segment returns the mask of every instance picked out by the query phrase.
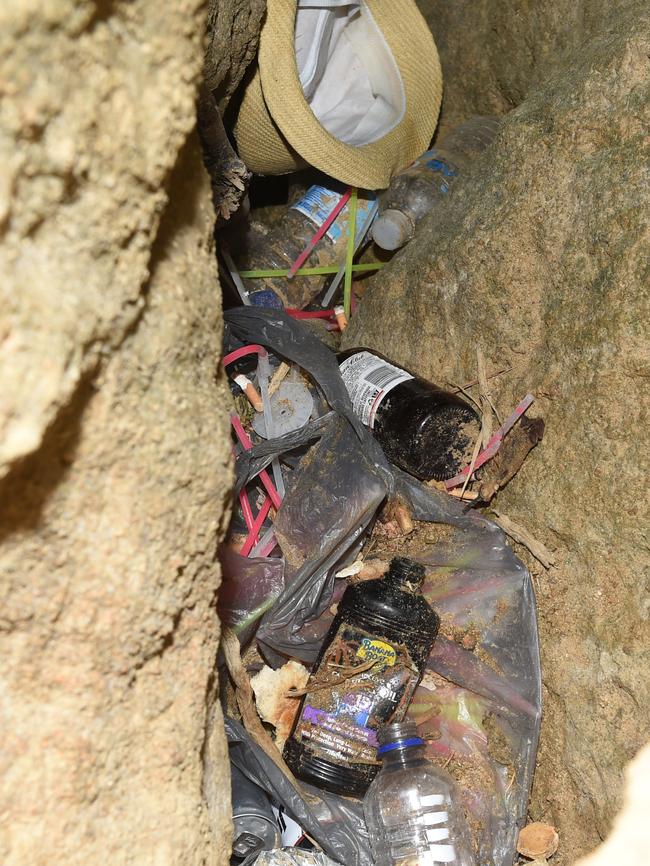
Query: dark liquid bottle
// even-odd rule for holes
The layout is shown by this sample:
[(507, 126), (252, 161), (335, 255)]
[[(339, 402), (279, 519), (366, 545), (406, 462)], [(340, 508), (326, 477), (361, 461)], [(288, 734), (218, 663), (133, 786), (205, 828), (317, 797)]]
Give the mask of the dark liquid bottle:
[(285, 745), (284, 758), (296, 776), (319, 787), (346, 795), (362, 795), (380, 768), (376, 756), (378, 728), (384, 724), (403, 719), (437, 635), (440, 621), (420, 592), (425, 568), (409, 559), (399, 558), (393, 560), (385, 578), (349, 586), (343, 596), (314, 668), (308, 692), (302, 700), (293, 730)]
[(407, 372), (376, 353), (363, 349), (353, 349), (338, 356), (343, 379), (351, 398), (354, 410), (363, 423), (372, 430), (390, 461), (421, 480), (445, 480), (454, 476), (471, 461), (471, 456), (480, 428), (480, 420), (472, 407), (459, 397)]

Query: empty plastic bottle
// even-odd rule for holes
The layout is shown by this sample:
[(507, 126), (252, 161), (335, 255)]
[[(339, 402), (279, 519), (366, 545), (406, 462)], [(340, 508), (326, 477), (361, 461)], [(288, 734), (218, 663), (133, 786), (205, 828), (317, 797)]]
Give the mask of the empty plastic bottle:
[(369, 788), (364, 801), (364, 813), (376, 866), (474, 866), (476, 861), (471, 852), (467, 827), (454, 783), (446, 772), (436, 767), (426, 759), (424, 742), (418, 734), (414, 722), (392, 723), (379, 731), (379, 755), (383, 766)]
[(372, 238), (379, 247), (386, 250), (397, 250), (414, 236), (416, 224), (447, 194), (455, 178), (465, 170), (471, 161), (492, 143), (500, 122), (497, 117), (474, 117), (453, 129), (433, 148), (426, 152), (411, 165), (393, 178), (389, 187), (379, 198), (379, 214), (372, 227)]
[[(312, 186), (291, 206), (278, 224), (266, 233), (259, 229), (253, 229), (248, 232), (247, 250), (238, 262), (245, 269), (288, 269), (303, 251), (315, 233), (323, 224), (343, 195), (347, 187), (332, 182), (330, 186)], [(322, 290), (325, 278), (321, 276), (299, 276), (289, 280), (283, 277), (261, 279), (256, 283), (260, 288), (250, 294), (251, 305), (281, 308), (285, 306), (300, 309), (312, 301)], [(344, 264), (347, 244), (348, 204), (346, 204), (304, 263), (303, 267), (339, 266)], [(374, 216), (376, 208), (374, 193), (359, 191), (355, 232), (358, 241), (365, 232), (368, 222)]]

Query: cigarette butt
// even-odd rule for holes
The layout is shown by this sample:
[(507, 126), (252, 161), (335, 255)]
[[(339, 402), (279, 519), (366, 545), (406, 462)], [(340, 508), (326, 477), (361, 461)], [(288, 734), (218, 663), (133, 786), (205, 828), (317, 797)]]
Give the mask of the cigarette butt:
[(462, 493), (462, 487), (458, 487), (447, 491), (448, 494), (456, 498), (464, 500), (475, 500), (478, 498), (478, 494), (476, 491), (466, 490)]
[(338, 304), (334, 309), (336, 320), (338, 324), (341, 331), (342, 332), (347, 328), (348, 324), (347, 316), (345, 314), (344, 307)]
[(406, 505), (400, 502), (397, 502), (394, 508), (394, 517), (400, 529), (404, 535), (409, 534), (414, 531), (414, 524), (409, 510)]
[(234, 380), (244, 393), (255, 410), (257, 412), (263, 412), (263, 405), (261, 397), (251, 381), (244, 374), (240, 374), (234, 377)]

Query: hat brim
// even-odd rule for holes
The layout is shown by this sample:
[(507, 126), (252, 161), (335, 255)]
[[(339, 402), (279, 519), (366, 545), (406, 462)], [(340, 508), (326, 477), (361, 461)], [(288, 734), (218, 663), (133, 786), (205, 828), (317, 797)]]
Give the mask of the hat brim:
[(398, 66), (404, 90), (406, 108), (402, 120), (384, 136), (368, 144), (357, 146), (346, 144), (329, 133), (318, 120), (304, 96), (296, 63), (294, 44), (296, 0), (268, 0), (267, 15), (260, 38), (258, 69), (251, 79), (244, 95), (235, 127), (235, 135), (241, 156), (252, 171), (263, 174), (280, 174), (297, 170), (306, 162), (334, 178), (350, 185), (371, 189), (385, 188), (394, 174), (417, 158), (429, 145), (437, 123), (442, 93), (442, 75), (437, 51), (430, 31), (413, 0), (363, 0), (383, 36)]

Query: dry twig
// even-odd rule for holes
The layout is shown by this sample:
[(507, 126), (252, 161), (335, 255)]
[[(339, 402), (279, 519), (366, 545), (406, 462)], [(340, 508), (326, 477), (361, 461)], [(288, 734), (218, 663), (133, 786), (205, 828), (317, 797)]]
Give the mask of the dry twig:
[(477, 362), (478, 374), (479, 394), (482, 416), (482, 430), (481, 435), (483, 448), (486, 448), (491, 437), (492, 433), (492, 420), (491, 415), (493, 408), (488, 389), (484, 357), (481, 349), (477, 347)]
[(449, 384), (453, 386), (456, 392), (460, 392), (469, 400), (474, 404), (479, 412), (481, 412), (481, 406), (479, 402), (466, 390), (469, 385), (461, 386), (454, 382), (450, 380)]
[(255, 706), (253, 692), (248, 674), (245, 669), (241, 659), (239, 640), (233, 630), (227, 627), (223, 627), (221, 644), (227, 668), (235, 686), (235, 695), (244, 726), (254, 740), (288, 778), (295, 787), (299, 788), (298, 783), (286, 763), (270, 735), (264, 727), (260, 719)]
[[(465, 392), (465, 389), (478, 385), (479, 383), (478, 379), (474, 379), (461, 386), (449, 380), (448, 384), (452, 386), (457, 391)], [(507, 367), (508, 368), (503, 368), (487, 376), (487, 380), (490, 380), (510, 371), (513, 368)]]
[[(341, 682), (351, 678), (370, 669), (378, 663), (376, 658), (358, 666), (341, 666), (341, 670), (334, 672), (332, 676), (326, 677), (319, 680), (315, 679), (307, 683), (306, 687), (302, 689), (290, 689), (286, 694), (287, 697), (300, 697), (306, 694), (337, 686)], [(330, 663), (329, 667), (337, 667)]]
[(484, 468), (478, 490), (480, 498), (484, 501), (488, 502), (516, 475), (530, 452), (543, 437), (545, 422), (540, 418), (529, 418), (523, 415), (518, 423), (508, 434), (494, 460), (490, 461)]
[(480, 451), (483, 438), (483, 419), (485, 416), (484, 414), (481, 423), (481, 429), (477, 437), (468, 472), (462, 487), (459, 498), (462, 500), (465, 494), (469, 482), (472, 476), (477, 458)]
[(500, 512), (494, 510), (495, 522), (503, 529), (505, 533), (528, 549), (533, 556), (548, 570), (551, 566), (555, 564), (555, 558), (552, 552), (542, 543), (535, 539), (529, 531), (516, 523), (507, 516)]
[(491, 437), (492, 427), (491, 412), (494, 411), (487, 389), (487, 381), (484, 358), (481, 349), (477, 348), (478, 383), (479, 387), (479, 401), (474, 400), (463, 388), (459, 389), (477, 405), (481, 414), (481, 428), (475, 444), (469, 469), (461, 490), (459, 498), (463, 500), (468, 485), (473, 475), (475, 463), (482, 448), (486, 448)]
[(290, 370), (290, 366), (286, 362), (282, 361), (274, 373), (269, 383), (268, 390), (269, 397), (273, 396), (278, 389)]
[(225, 222), (238, 210), (247, 190), (251, 176), (244, 163), (234, 151), (223, 125), (221, 114), (209, 89), (202, 84), (197, 105), (197, 128), (202, 142), (204, 163), (211, 180), (213, 202), (218, 221)]

